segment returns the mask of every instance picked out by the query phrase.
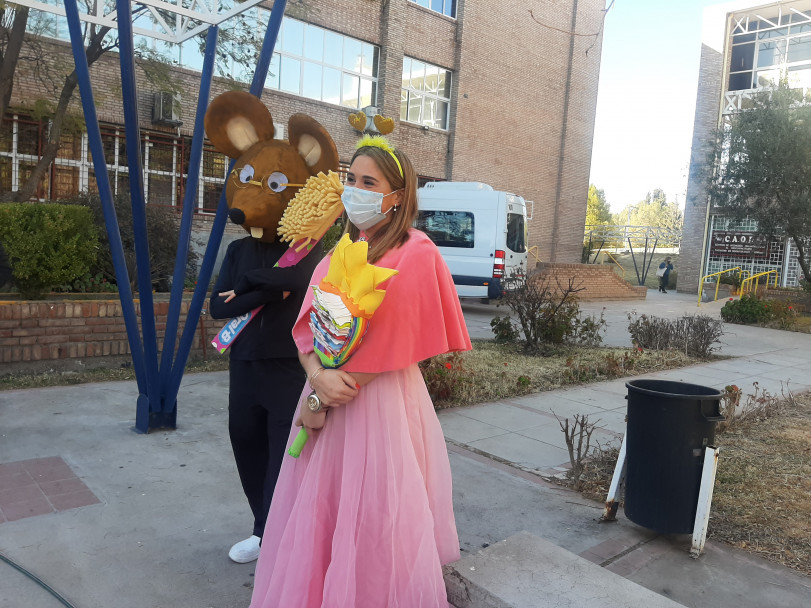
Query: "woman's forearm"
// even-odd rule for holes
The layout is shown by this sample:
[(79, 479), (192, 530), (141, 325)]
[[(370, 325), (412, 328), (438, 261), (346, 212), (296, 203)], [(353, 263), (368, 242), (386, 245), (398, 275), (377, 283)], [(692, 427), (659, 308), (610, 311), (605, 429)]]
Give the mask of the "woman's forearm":
[(299, 352), (299, 360), (307, 375), (308, 382), (325, 404), (329, 406), (342, 405), (355, 398), (359, 389), (373, 380), (377, 374), (357, 372), (349, 373), (337, 368), (324, 368), (319, 357), (315, 352), (307, 353)]
[(314, 375), (320, 369), (324, 369), (321, 364), (319, 357), (315, 352), (303, 353), (299, 351), (298, 356), (301, 364), (307, 376), (308, 381), (311, 382)]

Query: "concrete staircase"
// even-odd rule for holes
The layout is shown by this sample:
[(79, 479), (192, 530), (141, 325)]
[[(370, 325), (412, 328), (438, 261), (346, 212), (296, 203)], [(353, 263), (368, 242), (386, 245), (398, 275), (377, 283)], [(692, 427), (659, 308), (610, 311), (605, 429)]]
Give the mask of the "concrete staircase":
[(454, 608), (603, 608), (610, 606), (629, 608), (677, 608), (681, 605), (553, 544), (527, 532), (521, 532), (444, 568), (444, 575), (449, 601)]

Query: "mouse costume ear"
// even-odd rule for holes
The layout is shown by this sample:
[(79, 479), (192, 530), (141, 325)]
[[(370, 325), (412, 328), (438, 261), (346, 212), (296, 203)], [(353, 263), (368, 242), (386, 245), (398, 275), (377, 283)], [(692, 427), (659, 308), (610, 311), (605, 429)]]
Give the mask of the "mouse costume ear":
[(320, 172), (326, 173), (330, 170), (337, 171), (339, 160), (337, 149), (330, 135), (322, 125), (312, 118), (304, 114), (295, 114), (289, 119), (288, 126), (290, 144), (295, 148), (304, 160), (311, 174), (316, 175)]
[(271, 114), (262, 102), (252, 94), (241, 91), (230, 91), (220, 95), (211, 102), (204, 118), (204, 125), (207, 136), (217, 150), (232, 158), (237, 158), (249, 148), (259, 141), (273, 140), (274, 130)]

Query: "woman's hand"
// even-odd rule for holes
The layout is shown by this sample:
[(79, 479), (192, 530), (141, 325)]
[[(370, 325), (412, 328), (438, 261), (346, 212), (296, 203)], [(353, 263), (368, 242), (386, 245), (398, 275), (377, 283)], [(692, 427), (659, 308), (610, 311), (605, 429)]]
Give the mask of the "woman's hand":
[(325, 406), (332, 407), (343, 405), (355, 398), (358, 394), (360, 387), (349, 373), (336, 369), (323, 369), (311, 382), (311, 387), (315, 390)]
[(295, 422), (295, 426), (303, 427), (309, 432), (318, 430), (324, 427), (326, 416), (326, 410), (317, 413), (311, 412), (304, 403), (301, 408), (300, 413)]
[(236, 297), (236, 294), (234, 290), (229, 290), (224, 292), (220, 292), (218, 295), (222, 297), (225, 297), (225, 303), (229, 302)]

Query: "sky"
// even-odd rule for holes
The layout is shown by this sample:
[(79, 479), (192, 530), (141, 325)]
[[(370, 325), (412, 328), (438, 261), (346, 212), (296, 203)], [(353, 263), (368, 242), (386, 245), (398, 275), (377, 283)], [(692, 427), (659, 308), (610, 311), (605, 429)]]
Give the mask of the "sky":
[(616, 0), (605, 19), (590, 183), (603, 190), (613, 213), (644, 199), (647, 192), (659, 187), (666, 192), (668, 201), (676, 201), (684, 207), (698, 78), (703, 7), (724, 2), (717, 0), (682, 0), (666, 2), (659, 0)]

